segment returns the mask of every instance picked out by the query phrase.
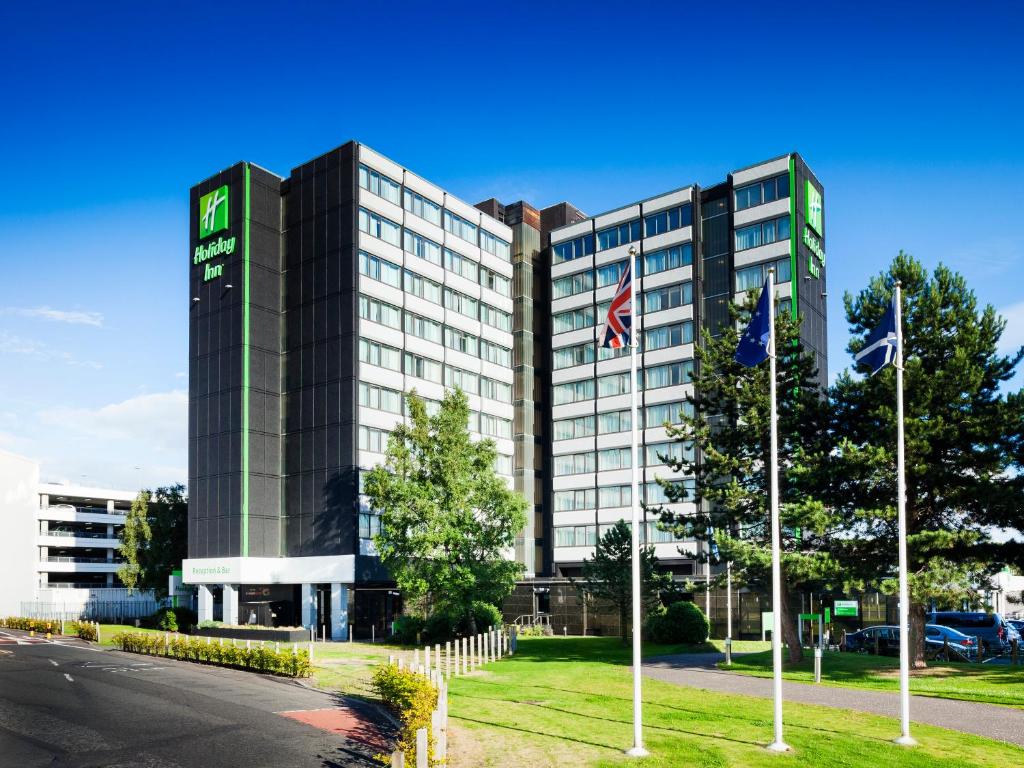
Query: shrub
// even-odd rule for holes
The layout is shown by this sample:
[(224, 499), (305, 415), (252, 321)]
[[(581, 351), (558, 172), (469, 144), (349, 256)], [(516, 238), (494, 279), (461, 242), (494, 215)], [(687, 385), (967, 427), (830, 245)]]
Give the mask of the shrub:
[(5, 617), (0, 620), (0, 627), (28, 631), (33, 631), (41, 633), (52, 632), (59, 632), (61, 623), (50, 620), (21, 617)]
[[(396, 746), (408, 756), (415, 756), (416, 744), (416, 730), (426, 727), (428, 735), (428, 765), (432, 768), (443, 764), (433, 756), (435, 747), (431, 725), (431, 715), (438, 703), (438, 693), (428, 679), (407, 669), (401, 669), (395, 664), (380, 665), (374, 672), (372, 678), (372, 685), (387, 706), (399, 716), (402, 726)], [(412, 765), (413, 759), (408, 760)]]
[(535, 624), (517, 628), (517, 637), (541, 637), (553, 635), (553, 630), (550, 625), (544, 624)]
[(76, 635), (80, 638), (88, 641), (95, 642), (98, 640), (96, 625), (91, 622), (68, 622), (65, 626), (65, 634)]
[(681, 601), (671, 604), (666, 611), (650, 614), (645, 622), (645, 633), (652, 642), (660, 644), (686, 644), (697, 645), (705, 642), (709, 636), (710, 625), (707, 618), (701, 609), (692, 602)]
[(312, 672), (308, 651), (291, 649), (277, 651), (262, 645), (241, 648), (232, 642), (226, 645), (208, 638), (150, 633), (129, 633), (117, 633), (112, 640), (123, 651), (150, 655), (165, 656), (181, 660), (231, 667), (292, 677), (309, 677)]
[(407, 645), (417, 645), (425, 625), (424, 619), (418, 616), (412, 615), (404, 615), (397, 618), (394, 623), (394, 633), (393, 638), (395, 642)]
[(157, 627), (158, 629), (170, 632), (177, 632), (179, 628), (178, 626), (177, 617), (173, 610), (167, 609), (159, 612), (159, 618), (157, 622)]
[(476, 625), (477, 632), (484, 632), (495, 626), (501, 626), (503, 623), (503, 617), (500, 610), (492, 604), (480, 601), (474, 601), (472, 605), (472, 611)]
[(456, 636), (459, 623), (458, 617), (445, 610), (437, 610), (424, 623), (421, 640), (429, 644), (447, 642)]

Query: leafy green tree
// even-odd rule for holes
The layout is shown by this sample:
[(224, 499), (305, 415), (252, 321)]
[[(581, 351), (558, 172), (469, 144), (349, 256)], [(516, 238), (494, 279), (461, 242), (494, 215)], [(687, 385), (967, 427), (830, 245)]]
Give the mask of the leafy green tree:
[(469, 413), (467, 397), (460, 389), (447, 392), (436, 415), (429, 416), (424, 402), (414, 391), (405, 396), (410, 420), (395, 427), (389, 438), (384, 463), (367, 473), (364, 486), (372, 507), (381, 513), (381, 531), (375, 540), (383, 564), (388, 568), (408, 601), (422, 601), (437, 610), (464, 617), (467, 626), (474, 627), (473, 601), (481, 601), (497, 605), (509, 594), (523, 567), (505, 556), (526, 523), (526, 501), (495, 474), (496, 449), (493, 440), (472, 441), (467, 428)]
[[(619, 520), (604, 533), (597, 542), (594, 558), (583, 560), (581, 582), (575, 586), (587, 595), (609, 602), (618, 613), (623, 644), (627, 643), (632, 601), (632, 571), (631, 528), (625, 521)], [(661, 592), (671, 588), (671, 574), (658, 572), (657, 560), (653, 546), (640, 546), (641, 594), (641, 607), (648, 608), (658, 605)]]
[(133, 502), (120, 535), (119, 551), (126, 562), (118, 569), (118, 575), (129, 590), (154, 590), (157, 595), (167, 595), (167, 578), (173, 570), (180, 567), (182, 561), (187, 555), (187, 498), (184, 484), (175, 484), (170, 486), (141, 491)]
[[(662, 458), (677, 473), (693, 476), (692, 491), (674, 477), (658, 478), (669, 502), (694, 502), (695, 512), (675, 514), (661, 507), (661, 525), (679, 537), (704, 543), (696, 557), (704, 563), (717, 552), (718, 561), (731, 561), (735, 585), (745, 585), (763, 593), (771, 593), (770, 461), (770, 433), (769, 364), (749, 368), (734, 361), (740, 331), (747, 327), (759, 294), (752, 290), (742, 306), (730, 305), (730, 322), (717, 337), (705, 331), (695, 354), (695, 393), (675, 424), (667, 427), (669, 436), (683, 443), (683, 450)], [(802, 658), (791, 597), (796, 590), (824, 591), (842, 584), (841, 572), (825, 544), (836, 531), (837, 520), (821, 499), (821, 467), (829, 454), (828, 409), (813, 358), (799, 347), (800, 322), (787, 311), (777, 312), (775, 329), (778, 349), (777, 375), (780, 505), (783, 589), (782, 627), (791, 662)]]
[[(911, 634), (914, 666), (924, 666), (924, 624), (929, 606), (958, 607), (962, 600), (978, 601), (976, 588), (1004, 563), (1024, 561), (1022, 541), (996, 542), (991, 537), (992, 526), (1024, 530), (1024, 482), (1020, 473), (1024, 443), (1024, 397), (1021, 392), (1003, 394), (1001, 389), (1012, 377), (1024, 354), (1024, 348), (1006, 357), (997, 351), (1005, 322), (990, 305), (981, 309), (963, 277), (940, 264), (930, 276), (920, 262), (901, 251), (887, 270), (877, 276), (856, 296), (845, 294), (844, 306), (853, 337), (848, 351), (858, 352), (890, 303), (896, 281), (901, 281), (903, 293), (905, 438)], [(862, 585), (877, 586), (890, 593), (897, 592), (896, 455), (895, 372), (890, 365), (871, 378), (844, 371), (832, 389), (835, 434), (840, 437), (832, 462), (830, 504), (842, 515), (848, 535), (830, 541), (832, 553)]]

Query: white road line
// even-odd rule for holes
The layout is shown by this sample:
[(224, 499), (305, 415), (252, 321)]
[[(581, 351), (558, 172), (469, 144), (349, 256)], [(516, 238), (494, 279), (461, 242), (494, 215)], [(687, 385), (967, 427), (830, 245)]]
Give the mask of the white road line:
[(64, 673), (64, 677), (66, 678), (68, 682), (74, 682), (74, 681), (70, 674), (66, 673)]
[(52, 659), (48, 659), (48, 660), (52, 665), (56, 667), (59, 666), (58, 662), (57, 662)]

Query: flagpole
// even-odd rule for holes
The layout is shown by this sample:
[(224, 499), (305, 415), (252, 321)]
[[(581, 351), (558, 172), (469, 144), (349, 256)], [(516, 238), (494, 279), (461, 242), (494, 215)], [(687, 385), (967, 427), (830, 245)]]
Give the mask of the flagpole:
[(900, 692), (901, 736), (895, 740), (898, 745), (912, 746), (917, 743), (910, 733), (909, 666), (910, 645), (908, 565), (907, 544), (904, 418), (903, 387), (903, 346), (901, 284), (898, 280), (895, 285), (894, 306), (896, 341), (896, 361), (897, 439), (897, 485), (899, 585), (900, 660)]
[(774, 741), (768, 746), (769, 750), (781, 752), (791, 749), (783, 740), (782, 690), (782, 619), (781, 558), (779, 513), (778, 471), (777, 400), (776, 369), (777, 365), (775, 323), (774, 269), (769, 269), (767, 278), (769, 325), (770, 403), (770, 510), (772, 565), (772, 610), (773, 618), (772, 641), (774, 717)]
[(641, 681), (641, 591), (639, 539), (640, 520), (639, 511), (638, 411), (637, 352), (640, 337), (636, 287), (637, 279), (635, 267), (636, 247), (630, 247), (627, 267), (630, 271), (630, 315), (631, 319), (630, 342), (631, 376), (630, 380), (631, 400), (631, 501), (632, 521), (631, 544), (632, 584), (632, 641), (634, 746), (626, 752), (629, 756), (642, 757), (649, 754), (643, 745), (642, 730)]

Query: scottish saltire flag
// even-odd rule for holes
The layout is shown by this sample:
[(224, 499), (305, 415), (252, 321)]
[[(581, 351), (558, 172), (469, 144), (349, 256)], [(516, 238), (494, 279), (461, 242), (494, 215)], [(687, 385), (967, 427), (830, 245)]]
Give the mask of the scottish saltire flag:
[(770, 321), (771, 299), (767, 279), (765, 280), (755, 311), (748, 326), (741, 336), (734, 358), (737, 362), (749, 367), (755, 366), (767, 359), (769, 354)]
[(631, 301), (632, 281), (632, 259), (627, 259), (626, 265), (610, 304), (608, 315), (601, 337), (601, 347), (620, 348), (625, 347), (631, 342), (632, 332), (632, 305)]
[(855, 361), (870, 366), (872, 376), (886, 366), (894, 362), (895, 358), (897, 339), (897, 333), (895, 315), (895, 296), (894, 296), (880, 323), (870, 334), (863, 349), (855, 355)]

